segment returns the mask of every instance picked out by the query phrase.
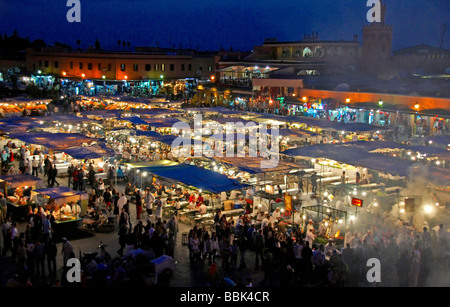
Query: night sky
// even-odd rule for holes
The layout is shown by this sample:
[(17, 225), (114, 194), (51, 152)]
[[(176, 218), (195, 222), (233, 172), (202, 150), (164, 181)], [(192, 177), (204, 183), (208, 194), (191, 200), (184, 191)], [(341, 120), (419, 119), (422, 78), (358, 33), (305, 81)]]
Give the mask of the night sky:
[[(70, 8), (66, 6), (66, 0), (0, 0), (0, 33), (10, 35), (16, 28), (21, 36), (33, 39), (43, 38), (49, 45), (59, 41), (76, 47), (76, 40), (80, 39), (82, 48), (93, 46), (97, 38), (104, 48), (117, 48), (117, 40), (130, 41), (132, 46), (151, 46), (193, 48), (204, 50), (217, 50), (221, 47), (228, 49), (232, 46), (234, 50), (251, 50), (255, 45), (259, 45), (268, 37), (276, 37), (280, 40), (301, 40), (304, 34), (318, 31), (320, 40), (351, 40), (355, 33), (361, 41), (363, 24), (367, 24), (366, 15), (368, 8), (365, 0), (319, 0), (315, 1), (291, 0), (164, 0), (81, 0), (81, 23), (69, 23), (66, 19), (66, 13)], [(394, 25), (393, 50), (423, 43), (438, 47), (440, 43), (440, 28), (443, 23), (447, 23), (447, 30), (444, 40), (443, 48), (450, 48), (450, 11), (449, 0), (387, 0), (387, 23)]]

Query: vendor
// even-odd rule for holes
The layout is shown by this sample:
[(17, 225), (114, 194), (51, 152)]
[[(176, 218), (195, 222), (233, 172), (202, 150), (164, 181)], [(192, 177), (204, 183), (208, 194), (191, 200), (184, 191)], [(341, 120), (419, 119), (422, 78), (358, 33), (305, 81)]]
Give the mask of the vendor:
[(277, 207), (272, 213), (272, 217), (276, 220), (280, 219), (281, 215), (281, 212), (280, 207)]
[(205, 205), (206, 204), (202, 202), (198, 208), (199, 213), (202, 215), (206, 214), (207, 212), (207, 206)]
[[(312, 229), (315, 230), (314, 228), (313, 221), (314, 220), (310, 219), (308, 224), (306, 228), (306, 232), (307, 232)], [(311, 248), (311, 245), (310, 246)]]
[(53, 212), (53, 215), (56, 220), (59, 220), (60, 219), (61, 211), (60, 207), (61, 206), (57, 205), (56, 204), (55, 209)]
[(61, 213), (65, 215), (71, 215), (72, 213), (72, 209), (70, 205), (66, 203), (67, 204), (64, 204), (61, 208)]
[(72, 206), (71, 210), (73, 215), (78, 218), (80, 216), (81, 212), (81, 208), (79, 204), (77, 203), (73, 203)]

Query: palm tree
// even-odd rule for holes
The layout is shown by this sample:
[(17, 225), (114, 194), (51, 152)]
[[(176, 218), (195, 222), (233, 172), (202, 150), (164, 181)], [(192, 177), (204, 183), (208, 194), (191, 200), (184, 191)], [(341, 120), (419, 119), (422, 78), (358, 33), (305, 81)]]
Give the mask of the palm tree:
[(117, 43), (120, 51), (121, 41), (122, 40), (118, 40)]
[(78, 50), (80, 50), (80, 47), (81, 41), (79, 38), (76, 42), (77, 46), (78, 46)]
[(131, 44), (128, 40), (127, 45), (127, 47), (130, 48)]
[(123, 49), (126, 45), (126, 41), (122, 41), (122, 43)]

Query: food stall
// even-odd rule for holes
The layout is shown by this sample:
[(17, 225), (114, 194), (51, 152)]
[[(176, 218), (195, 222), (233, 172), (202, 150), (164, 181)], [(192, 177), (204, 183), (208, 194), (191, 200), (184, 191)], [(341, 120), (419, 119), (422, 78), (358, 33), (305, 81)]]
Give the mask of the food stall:
[(329, 239), (333, 239), (336, 244), (343, 244), (343, 241), (348, 220), (353, 217), (349, 217), (347, 211), (336, 209), (326, 205), (317, 205), (305, 206), (300, 209), (302, 217), (303, 224), (301, 225), (305, 234), (306, 232), (306, 226), (309, 219), (315, 221), (314, 225), (316, 237), (315, 242), (322, 244), (326, 244)]
[(0, 188), (3, 192), (6, 198), (8, 206), (8, 212), (13, 218), (18, 219), (26, 218), (30, 206), (33, 210), (36, 206), (36, 202), (34, 189), (43, 187), (44, 185), (43, 181), (39, 178), (28, 174), (12, 174), (10, 175), (0, 176)]
[(70, 188), (61, 186), (59, 187), (38, 189), (34, 190), (37, 194), (37, 203), (46, 209), (51, 211), (56, 219), (55, 223), (52, 227), (57, 238), (73, 236), (77, 231), (79, 225), (82, 220), (82, 216), (86, 215), (89, 197), (87, 192), (83, 191), (75, 191)]

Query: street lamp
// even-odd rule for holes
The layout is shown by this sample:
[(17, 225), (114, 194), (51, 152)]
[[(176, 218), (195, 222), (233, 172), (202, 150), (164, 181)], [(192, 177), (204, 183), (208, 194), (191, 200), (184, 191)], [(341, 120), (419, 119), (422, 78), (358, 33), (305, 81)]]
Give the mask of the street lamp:
[(382, 106), (384, 102), (380, 99), (378, 102), (379, 106)]

